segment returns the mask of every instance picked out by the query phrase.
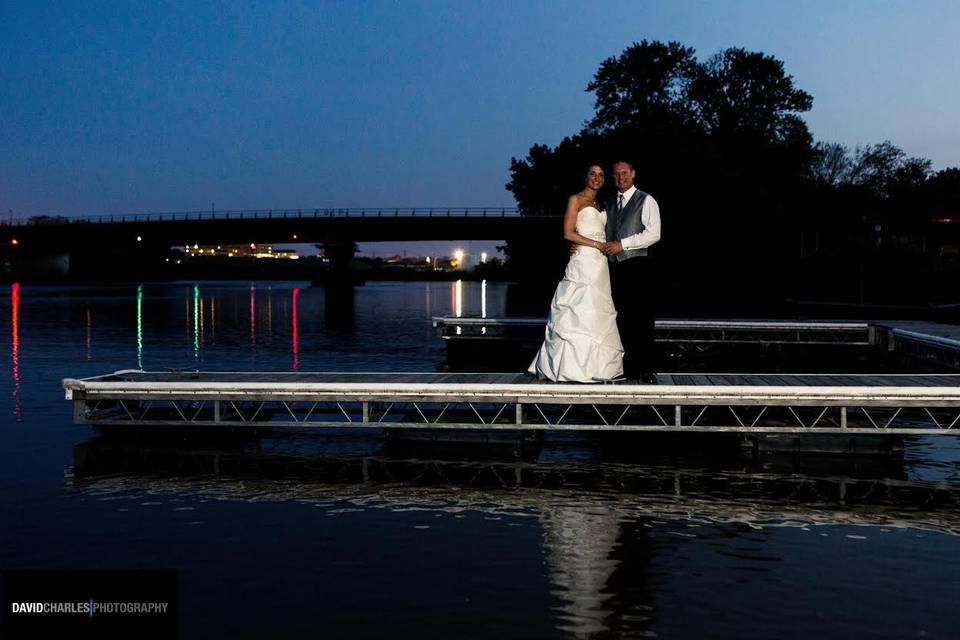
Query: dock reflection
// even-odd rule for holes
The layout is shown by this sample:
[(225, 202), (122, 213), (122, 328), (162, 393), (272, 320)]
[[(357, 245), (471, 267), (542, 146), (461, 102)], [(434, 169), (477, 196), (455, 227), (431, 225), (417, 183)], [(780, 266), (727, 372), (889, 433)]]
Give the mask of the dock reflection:
[[(253, 441), (182, 444), (98, 436), (74, 448), (75, 465), (66, 475), (70, 488), (99, 496), (132, 492), (259, 502), (347, 503), (359, 509), (415, 509), (454, 513), (470, 510), (493, 516), (537, 518), (540, 526), (545, 568), (557, 601), (555, 613), (564, 631), (577, 636), (644, 631), (656, 605), (650, 569), (656, 556), (684, 545), (728, 539), (766, 528), (849, 525), (915, 529), (960, 535), (960, 486), (903, 480), (895, 462), (852, 475), (821, 466), (819, 474), (769, 472), (762, 461), (752, 467), (730, 462), (711, 466), (695, 458), (641, 462), (608, 461), (601, 448), (591, 448), (590, 462), (542, 462), (398, 457), (378, 441), (350, 436), (330, 436), (311, 449), (309, 437), (277, 435)], [(654, 530), (676, 532), (675, 536), (654, 535)]]

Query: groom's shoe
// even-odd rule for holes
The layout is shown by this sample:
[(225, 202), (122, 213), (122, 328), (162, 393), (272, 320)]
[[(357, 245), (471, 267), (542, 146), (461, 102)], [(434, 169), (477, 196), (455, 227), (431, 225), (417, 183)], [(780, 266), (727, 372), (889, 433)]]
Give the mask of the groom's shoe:
[(658, 380), (656, 374), (652, 372), (642, 372), (640, 376), (640, 380), (643, 384), (654, 385), (658, 384)]

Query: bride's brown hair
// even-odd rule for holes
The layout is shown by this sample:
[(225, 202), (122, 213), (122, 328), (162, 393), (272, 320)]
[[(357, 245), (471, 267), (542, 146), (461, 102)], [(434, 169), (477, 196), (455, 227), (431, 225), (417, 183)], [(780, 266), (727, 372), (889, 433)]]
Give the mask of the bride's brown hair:
[(597, 192), (595, 200), (599, 211), (605, 211), (605, 200), (606, 178), (607, 172), (602, 163), (598, 162), (592, 162), (587, 164), (583, 172), (583, 179), (585, 184), (591, 168), (595, 166), (601, 169), (604, 175), (604, 184)]
[(603, 164), (598, 162), (591, 162), (586, 165), (582, 173), (584, 180), (588, 177), (590, 173), (590, 169), (595, 166), (600, 168), (604, 175), (604, 180), (606, 180), (606, 171)]

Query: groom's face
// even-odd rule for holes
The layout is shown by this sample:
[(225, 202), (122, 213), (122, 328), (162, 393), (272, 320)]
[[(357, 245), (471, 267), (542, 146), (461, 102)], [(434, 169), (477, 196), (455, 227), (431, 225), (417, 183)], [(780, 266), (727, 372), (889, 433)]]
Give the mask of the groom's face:
[(624, 192), (634, 185), (635, 171), (626, 163), (621, 162), (615, 164), (613, 167), (613, 172), (614, 182), (619, 192)]

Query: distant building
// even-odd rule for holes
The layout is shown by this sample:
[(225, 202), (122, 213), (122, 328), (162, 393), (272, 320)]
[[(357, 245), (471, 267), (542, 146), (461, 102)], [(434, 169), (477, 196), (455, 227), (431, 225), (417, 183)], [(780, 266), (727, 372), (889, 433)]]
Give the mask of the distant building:
[(184, 246), (184, 255), (189, 258), (210, 257), (234, 257), (268, 259), (296, 259), (300, 257), (294, 249), (274, 249), (272, 245), (250, 243), (243, 245), (214, 245), (208, 246), (195, 244)]

